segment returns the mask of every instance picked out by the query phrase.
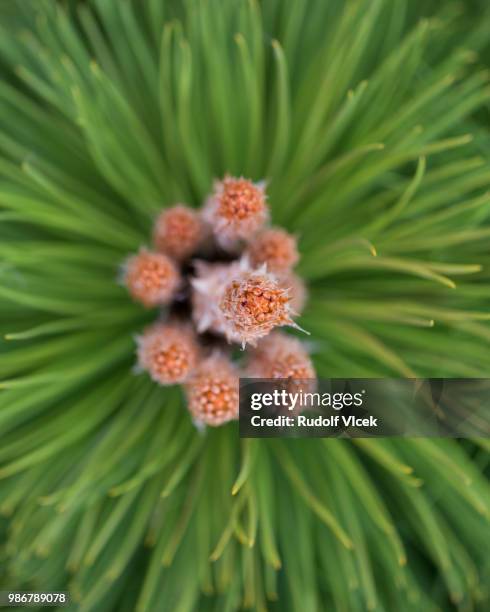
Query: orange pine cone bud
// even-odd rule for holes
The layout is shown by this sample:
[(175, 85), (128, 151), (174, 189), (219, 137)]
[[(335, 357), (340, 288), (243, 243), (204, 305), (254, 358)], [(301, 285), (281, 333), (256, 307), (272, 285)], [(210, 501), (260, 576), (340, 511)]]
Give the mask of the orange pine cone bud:
[(290, 297), (287, 290), (281, 287), (273, 275), (269, 274), (264, 268), (254, 271), (243, 271), (225, 287), (219, 305), (224, 320), (225, 332), (229, 339), (239, 339), (243, 347), (248, 343), (254, 345), (258, 339), (268, 334), (274, 327), (288, 325), (296, 326), (291, 318)]
[(288, 271), (295, 266), (299, 259), (299, 255), (295, 237), (284, 230), (279, 228), (272, 228), (261, 231), (251, 242), (246, 252), (253, 267), (257, 267), (262, 264), (266, 264), (268, 270), (278, 273)]
[(167, 255), (152, 252), (142, 249), (138, 254), (131, 257), (126, 261), (124, 268), (124, 282), (132, 297), (147, 307), (153, 307), (169, 303), (173, 298), (180, 284), (180, 274), (174, 262)]
[(186, 394), (189, 410), (196, 422), (212, 426), (219, 426), (238, 417), (239, 376), (237, 371), (229, 359), (220, 354), (214, 354), (198, 365), (186, 385)]
[(250, 239), (252, 235), (264, 225), (268, 218), (268, 210), (265, 193), (264, 186), (243, 178), (235, 178), (227, 176), (222, 180), (215, 183), (214, 193), (207, 201), (203, 211), (203, 216), (212, 228), (218, 243), (225, 248), (234, 248), (237, 241)]
[(162, 211), (156, 220), (154, 230), (153, 238), (155, 247), (157, 251), (164, 253), (178, 260), (186, 259), (194, 253), (205, 238), (205, 232), (204, 225), (198, 214), (190, 208), (180, 204)]
[(138, 345), (138, 363), (140, 367), (148, 372), (153, 380), (162, 385), (170, 385), (185, 382), (196, 365), (199, 355), (199, 348), (196, 336), (189, 325), (177, 323), (158, 323), (145, 330), (144, 334), (137, 339)]
[(254, 377), (277, 379), (291, 379), (301, 381), (312, 379), (316, 379), (316, 373), (311, 360), (303, 344), (298, 339), (283, 333), (275, 331), (259, 342), (257, 348), (251, 352), (250, 363), (247, 372)]

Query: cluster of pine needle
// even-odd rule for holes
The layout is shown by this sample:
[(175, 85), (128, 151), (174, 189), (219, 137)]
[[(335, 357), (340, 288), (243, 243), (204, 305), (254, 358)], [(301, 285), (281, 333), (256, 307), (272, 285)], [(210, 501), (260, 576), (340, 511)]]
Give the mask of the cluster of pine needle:
[(356, 440), (241, 440), (234, 422), (199, 434), (193, 426), (178, 388), (163, 388), (133, 374), (134, 335), (154, 318), (117, 283), (118, 264), (147, 240), (156, 212), (178, 201), (199, 205), (217, 177), (228, 174), (267, 180), (272, 222), (299, 236), (300, 274), (308, 283), (310, 300), (298, 323), (311, 332), (315, 369), (323, 377), (488, 377), (490, 370), (490, 194), (489, 75), (485, 63), (489, 13), (462, 14), (456, 3), (401, 0), (91, 0), (65, 3), (52, 0), (0, 0), (0, 559), (0, 589), (70, 590), (76, 611), (232, 612), (241, 609), (313, 612), (484, 610), (489, 606), (490, 488), (485, 476), (490, 446), (487, 440), (400, 439)]

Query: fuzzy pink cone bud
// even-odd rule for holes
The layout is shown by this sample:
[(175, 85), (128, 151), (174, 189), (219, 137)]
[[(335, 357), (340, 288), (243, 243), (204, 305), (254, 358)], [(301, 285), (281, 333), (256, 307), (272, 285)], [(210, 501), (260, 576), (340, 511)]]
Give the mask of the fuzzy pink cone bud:
[(145, 330), (144, 334), (137, 339), (138, 347), (137, 353), (138, 357), (138, 365), (149, 373), (152, 379), (160, 385), (170, 385), (185, 382), (196, 365), (199, 355), (199, 348), (196, 337), (190, 325), (175, 323), (158, 323)]
[(239, 374), (229, 359), (220, 354), (214, 354), (198, 365), (186, 385), (186, 393), (189, 410), (196, 422), (212, 426), (219, 426), (238, 417)]
[(174, 262), (166, 255), (149, 251), (142, 249), (138, 254), (131, 257), (126, 261), (124, 268), (124, 282), (132, 297), (147, 307), (153, 307), (169, 303), (173, 298), (180, 284), (180, 274)]
[(219, 306), (225, 322), (225, 332), (229, 339), (239, 339), (243, 347), (248, 343), (255, 345), (257, 340), (266, 335), (275, 327), (287, 325), (297, 326), (291, 318), (290, 297), (288, 290), (281, 287), (274, 276), (268, 273), (264, 267), (254, 271), (243, 271), (228, 284), (224, 289)]
[(278, 281), (281, 287), (288, 290), (291, 298), (290, 305), (292, 311), (296, 316), (303, 312), (307, 299), (307, 291), (303, 280), (293, 272), (288, 272), (283, 274), (278, 275)]
[(190, 208), (180, 204), (163, 211), (158, 217), (155, 223), (153, 238), (155, 247), (157, 251), (164, 253), (178, 260), (184, 260), (194, 253), (205, 238), (205, 232), (204, 225), (198, 214)]
[(235, 178), (227, 176), (222, 180), (215, 183), (214, 192), (207, 201), (203, 211), (203, 218), (212, 228), (218, 243), (224, 248), (234, 249), (238, 241), (250, 239), (254, 233), (260, 229), (268, 219), (268, 210), (266, 202), (265, 189), (262, 184), (255, 184), (249, 180), (242, 178)]
[(290, 270), (295, 266), (299, 259), (296, 238), (281, 228), (271, 228), (262, 231), (251, 241), (246, 252), (253, 267), (258, 267), (262, 264), (266, 264), (268, 270), (277, 273), (285, 272)]

